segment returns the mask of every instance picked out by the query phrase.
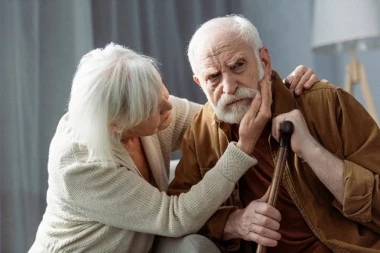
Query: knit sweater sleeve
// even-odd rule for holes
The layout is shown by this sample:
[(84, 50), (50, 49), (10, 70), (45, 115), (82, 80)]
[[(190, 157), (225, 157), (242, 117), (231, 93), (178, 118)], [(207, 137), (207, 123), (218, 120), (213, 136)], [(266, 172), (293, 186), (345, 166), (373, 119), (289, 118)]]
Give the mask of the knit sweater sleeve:
[(61, 194), (66, 194), (67, 201), (80, 212), (90, 219), (108, 225), (134, 231), (169, 236), (180, 236), (198, 231), (207, 220), (218, 208), (225, 199), (230, 195), (237, 180), (245, 173), (247, 169), (254, 165), (257, 161), (237, 148), (234, 143), (230, 143), (225, 153), (213, 169), (209, 171), (202, 181), (192, 187), (190, 191), (179, 196), (169, 196), (148, 183), (135, 172), (124, 167), (114, 168), (105, 164), (95, 163), (77, 163), (73, 162), (61, 169), (62, 173), (55, 175), (62, 180), (63, 188)]

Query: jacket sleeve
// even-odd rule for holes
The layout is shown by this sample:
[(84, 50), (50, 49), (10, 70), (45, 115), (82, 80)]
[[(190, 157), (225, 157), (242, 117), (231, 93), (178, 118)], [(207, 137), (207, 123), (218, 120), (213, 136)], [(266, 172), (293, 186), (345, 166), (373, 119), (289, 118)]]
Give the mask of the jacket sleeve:
[[(309, 117), (311, 129), (309, 129), (322, 145), (332, 153), (344, 161), (344, 198), (341, 204), (335, 199), (334, 206), (341, 212), (344, 217), (360, 223), (376, 232), (380, 233), (380, 186), (379, 182), (380, 166), (380, 141), (379, 128), (377, 124), (359, 102), (344, 90), (330, 86), (324, 86), (319, 90), (317, 88), (308, 95), (307, 102), (312, 106), (305, 106), (302, 108), (310, 108), (302, 113), (313, 115), (313, 117)], [(314, 105), (320, 105), (316, 109)]]
[(339, 209), (345, 217), (361, 223), (379, 233), (380, 233), (380, 185), (379, 181), (380, 169), (380, 137), (379, 128), (377, 124), (363, 107), (349, 94), (339, 88), (338, 93), (338, 99), (341, 112), (341, 116), (338, 124), (340, 128), (342, 142), (344, 161), (344, 180), (345, 186), (344, 199), (342, 205)]

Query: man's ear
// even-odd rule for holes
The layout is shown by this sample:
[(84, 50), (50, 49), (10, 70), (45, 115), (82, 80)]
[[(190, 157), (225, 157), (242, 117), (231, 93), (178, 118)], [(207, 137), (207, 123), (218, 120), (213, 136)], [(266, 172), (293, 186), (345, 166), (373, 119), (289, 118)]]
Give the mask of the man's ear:
[(260, 62), (261, 62), (265, 73), (270, 75), (272, 74), (272, 70), (270, 57), (268, 49), (269, 48), (263, 47), (259, 49), (259, 54)]
[(196, 82), (199, 86), (201, 86), (199, 78), (195, 75), (193, 75), (193, 79), (195, 83)]

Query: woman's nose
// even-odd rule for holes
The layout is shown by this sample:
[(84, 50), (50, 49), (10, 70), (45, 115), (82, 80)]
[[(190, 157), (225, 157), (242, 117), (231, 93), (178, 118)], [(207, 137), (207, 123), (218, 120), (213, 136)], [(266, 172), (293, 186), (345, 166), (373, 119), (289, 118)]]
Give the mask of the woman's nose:
[(168, 98), (164, 98), (163, 100), (163, 104), (162, 108), (161, 113), (165, 113), (171, 110), (172, 110), (172, 104), (169, 100)]

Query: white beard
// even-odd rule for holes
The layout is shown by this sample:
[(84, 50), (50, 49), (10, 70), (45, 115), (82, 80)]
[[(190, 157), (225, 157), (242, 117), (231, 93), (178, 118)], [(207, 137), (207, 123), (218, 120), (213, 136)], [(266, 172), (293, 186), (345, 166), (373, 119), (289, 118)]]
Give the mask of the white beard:
[(240, 123), (240, 122), (250, 107), (251, 103), (247, 104), (239, 104), (228, 105), (237, 101), (248, 98), (252, 101), (255, 96), (261, 92), (257, 89), (251, 89), (244, 87), (239, 87), (236, 91), (234, 95), (224, 94), (223, 93), (221, 97), (216, 106), (210, 102), (210, 104), (218, 118), (223, 121), (231, 124)]

